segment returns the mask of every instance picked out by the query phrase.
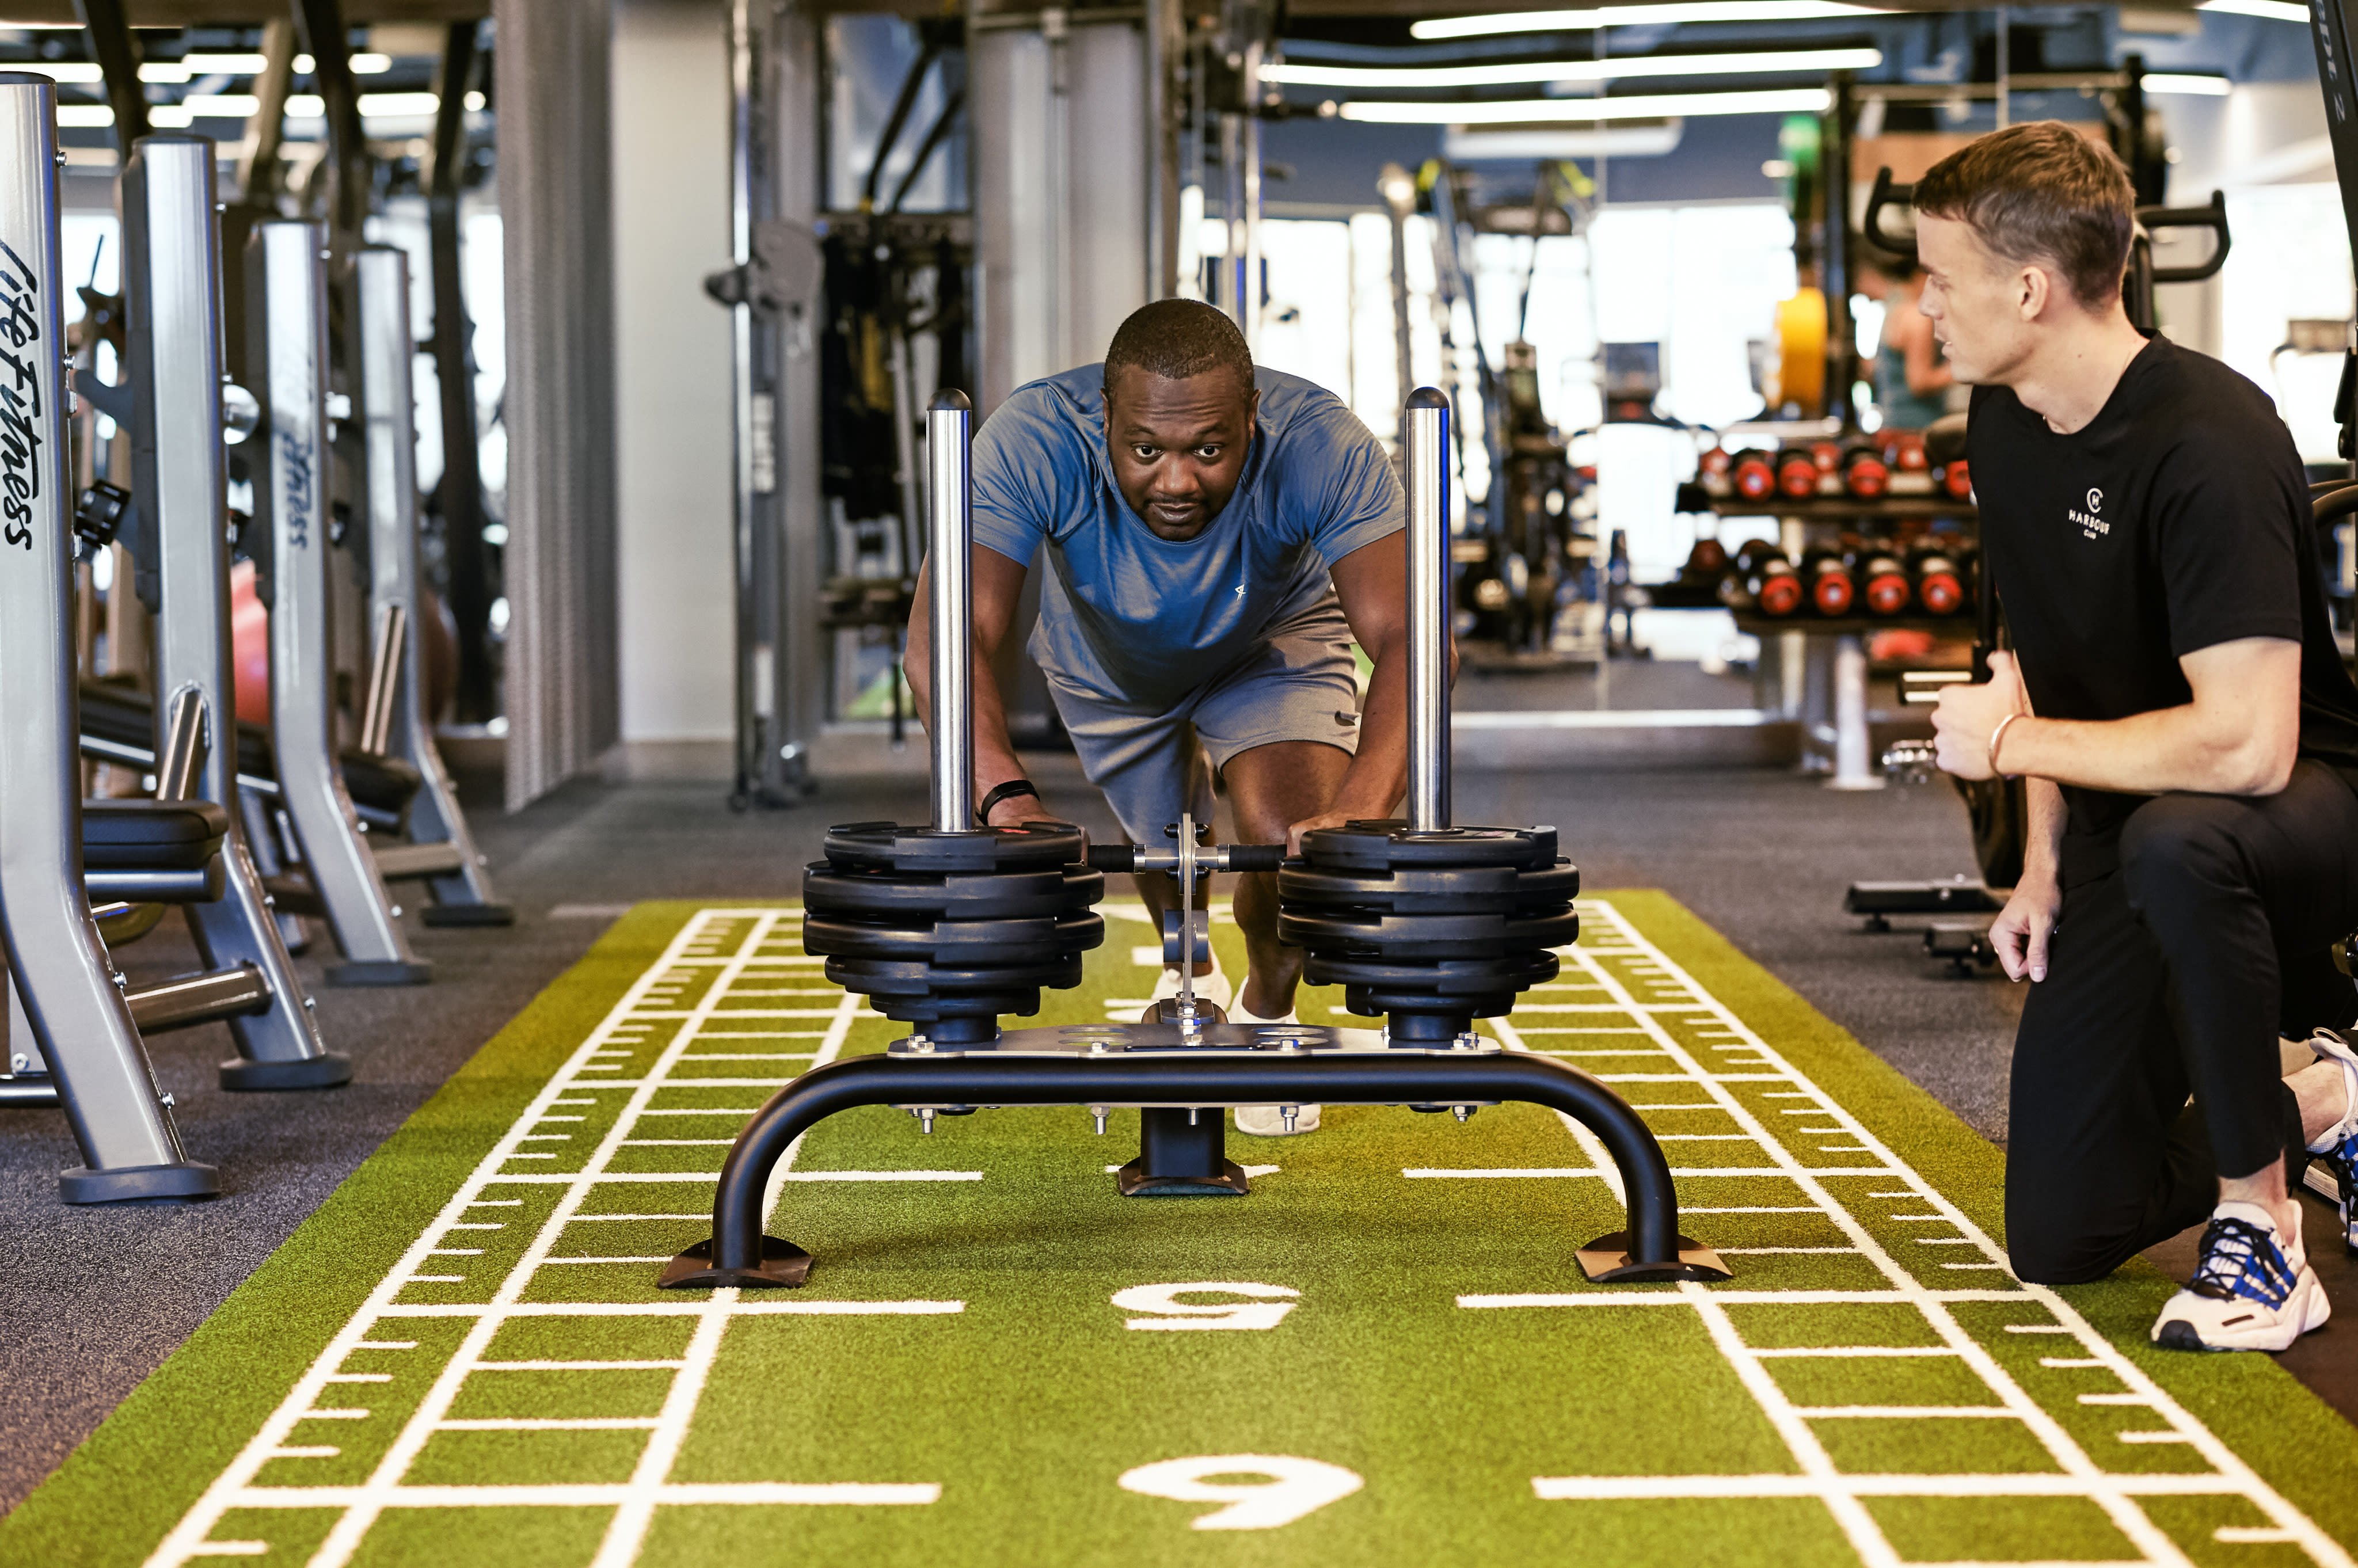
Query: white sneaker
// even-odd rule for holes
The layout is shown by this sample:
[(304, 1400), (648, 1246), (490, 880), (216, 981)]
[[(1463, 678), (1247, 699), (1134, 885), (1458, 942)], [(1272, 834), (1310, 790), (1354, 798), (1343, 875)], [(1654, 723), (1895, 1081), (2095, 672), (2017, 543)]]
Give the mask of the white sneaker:
[(2287, 1243), (2264, 1206), (2228, 1200), (2218, 1205), (2201, 1239), (2198, 1264), (2190, 1281), (2166, 1303), (2150, 1334), (2154, 1343), (2173, 1349), (2281, 1351), (2330, 1318), (2330, 1303), (2296, 1233)]
[(1230, 1022), (1242, 1024), (1300, 1024), (1297, 1010), (1290, 1008), (1281, 1016), (1263, 1017), (1251, 1012), (1244, 1004), (1242, 1000), (1249, 986), (1249, 973), (1246, 979), (1235, 988), (1235, 1006), (1228, 1010)]
[[(1230, 982), (1219, 968), (1216, 956), (1210, 973), (1195, 976), (1194, 988), (1197, 997), (1228, 1013), (1234, 997)], [(1179, 995), (1181, 976), (1177, 966), (1163, 968), (1149, 1000), (1151, 1005)]]
[[(1286, 1136), (1316, 1130), (1320, 1124), (1320, 1106), (1303, 1105), (1295, 1108), (1296, 1116), (1290, 1129), (1277, 1107), (1238, 1107), (1234, 1114), (1238, 1131), (1260, 1137)], [(1251, 1013), (1240, 1001), (1247, 985), (1237, 987), (1238, 1003), (1228, 1015), (1232, 1024), (1299, 1024), (1297, 1011), (1290, 1009), (1282, 1016), (1266, 1018)]]

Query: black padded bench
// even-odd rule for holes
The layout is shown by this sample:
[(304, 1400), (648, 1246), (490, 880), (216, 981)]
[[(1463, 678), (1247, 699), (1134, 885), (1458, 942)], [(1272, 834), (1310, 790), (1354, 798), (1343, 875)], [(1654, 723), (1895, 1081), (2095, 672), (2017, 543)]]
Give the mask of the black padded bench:
[(93, 903), (204, 903), (224, 896), (224, 874), (221, 851), (230, 827), (225, 809), (210, 802), (130, 798), (84, 801), (81, 816), (81, 838), (86, 887)]
[[(82, 749), (94, 759), (153, 768), (153, 700), (150, 694), (105, 682), (82, 681), (79, 689)], [(362, 819), (372, 831), (400, 832), (408, 806), (424, 784), (418, 770), (402, 759), (345, 748), (338, 757), (345, 786)], [(268, 733), (263, 725), (239, 723), (237, 770), (242, 784), (275, 794), (277, 777)]]

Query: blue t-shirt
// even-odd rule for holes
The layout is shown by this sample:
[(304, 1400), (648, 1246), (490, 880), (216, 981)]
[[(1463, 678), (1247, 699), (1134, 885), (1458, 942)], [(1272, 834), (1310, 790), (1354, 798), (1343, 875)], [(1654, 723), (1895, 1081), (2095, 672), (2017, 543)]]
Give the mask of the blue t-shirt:
[(1196, 538), (1178, 543), (1156, 536), (1120, 496), (1107, 449), (1102, 365), (1091, 364), (1021, 386), (990, 416), (973, 441), (973, 539), (1026, 566), (1045, 539), (1051, 559), (1032, 651), (1044, 670), (1105, 699), (1168, 707), (1260, 648), (1289, 622), (1332, 609), (1331, 564), (1405, 525), (1404, 493), (1381, 445), (1337, 397), (1307, 380), (1265, 368), (1255, 372), (1260, 400), (1244, 473), (1230, 501)]

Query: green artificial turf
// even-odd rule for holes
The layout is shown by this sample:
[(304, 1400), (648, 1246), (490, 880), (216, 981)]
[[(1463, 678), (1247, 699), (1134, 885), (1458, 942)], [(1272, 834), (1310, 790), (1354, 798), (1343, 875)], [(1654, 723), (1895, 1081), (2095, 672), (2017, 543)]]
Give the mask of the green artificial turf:
[[(2001, 1161), (1987, 1144), (1662, 894), (1631, 892), (1592, 902), (1562, 980), (1528, 997), (1500, 1035), (1605, 1075), (1663, 1138), (1692, 1235), (1725, 1251), (1736, 1280), (1717, 1287), (1588, 1287), (1571, 1249), (1622, 1221), (1600, 1178), (1451, 1173), (1591, 1169), (1594, 1147), (1534, 1107), (1489, 1107), (1466, 1123), (1398, 1108), (1331, 1107), (1314, 1136), (1228, 1142), (1257, 1174), (1249, 1199), (1121, 1200), (1106, 1171), (1136, 1152), (1134, 1112), (1098, 1137), (1077, 1107), (939, 1119), (931, 1136), (884, 1107), (837, 1116), (805, 1139), (770, 1227), (818, 1260), (801, 1292), (657, 1292), (654, 1261), (706, 1234), (711, 1173), (763, 1088), (820, 1052), (874, 1052), (900, 1032), (851, 1008), (798, 954), (790, 914), (644, 905), (482, 1050), (0, 1529), (0, 1563), (559, 1565), (784, 1561), (813, 1564), (1759, 1564), (1956, 1561), (2331, 1562), (2358, 1531), (2358, 1434), (2264, 1357), (2162, 1355), (2143, 1336), (2169, 1283), (2143, 1267), (2057, 1295), (2017, 1286), (1976, 1233), (1999, 1233)], [(1039, 1022), (1095, 1022), (1152, 984), (1149, 926), (1116, 906), (1083, 989), (1051, 998)], [(1140, 1329), (1191, 1307), (1253, 1307), (1268, 1327)], [(1305, 1022), (1348, 1022), (1333, 993), (1304, 992)], [(1878, 1477), (1854, 1497), (1810, 1470)], [(1157, 1310), (1152, 1286), (1203, 1288)]]

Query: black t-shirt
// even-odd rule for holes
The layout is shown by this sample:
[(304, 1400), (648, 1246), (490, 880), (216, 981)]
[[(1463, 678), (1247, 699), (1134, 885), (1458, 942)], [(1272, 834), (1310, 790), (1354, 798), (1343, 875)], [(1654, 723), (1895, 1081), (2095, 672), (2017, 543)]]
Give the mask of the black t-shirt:
[[(2200, 649), (2239, 639), (2271, 636), (2302, 643), (2300, 756), (2320, 760), (2358, 780), (2358, 691), (2342, 664), (2328, 617), (2304, 469), (2287, 428), (2258, 387), (2221, 362), (2155, 336), (2130, 363), (2096, 418), (2074, 434), (2056, 434), (2006, 387), (1975, 388), (1967, 443), (1986, 560), (2036, 712), (2059, 719), (2109, 720), (2186, 704), (2192, 698), (2178, 659)], [(2064, 786), (2072, 833), (2108, 835), (2147, 797)]]

